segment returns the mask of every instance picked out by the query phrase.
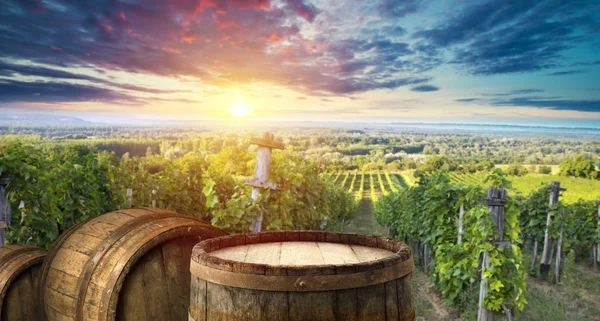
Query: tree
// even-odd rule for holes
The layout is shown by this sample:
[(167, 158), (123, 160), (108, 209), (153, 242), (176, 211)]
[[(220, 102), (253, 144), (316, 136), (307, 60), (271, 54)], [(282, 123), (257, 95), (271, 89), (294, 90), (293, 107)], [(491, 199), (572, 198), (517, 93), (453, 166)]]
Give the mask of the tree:
[(527, 174), (529, 172), (528, 171), (523, 165), (519, 164), (511, 164), (513, 165), (509, 165), (506, 171), (506, 172), (508, 175), (517, 176), (522, 176)]
[(597, 172), (594, 163), (583, 154), (578, 154), (572, 159), (566, 158), (561, 162), (560, 167), (559, 175), (566, 176), (581, 177), (591, 179), (597, 178)]
[(538, 173), (543, 174), (551, 174), (552, 172), (552, 168), (550, 166), (544, 165), (542, 165), (538, 167)]

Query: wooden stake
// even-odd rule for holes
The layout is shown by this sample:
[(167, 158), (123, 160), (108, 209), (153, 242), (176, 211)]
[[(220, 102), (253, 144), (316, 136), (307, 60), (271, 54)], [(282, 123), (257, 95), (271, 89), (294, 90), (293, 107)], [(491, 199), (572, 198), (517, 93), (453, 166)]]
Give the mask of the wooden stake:
[(8, 178), (0, 178), (0, 247), (5, 246), (6, 231), (9, 227), (11, 222), (11, 208), (7, 193), (7, 186), (10, 181)]
[(152, 208), (156, 208), (156, 197), (157, 191), (158, 190), (154, 189), (152, 191)]
[[(490, 217), (494, 223), (495, 229), (494, 235), (490, 236), (493, 241), (495, 246), (501, 246), (506, 248), (510, 248), (510, 243), (503, 240), (503, 235), (505, 223), (505, 210), (504, 206), (506, 202), (507, 192), (505, 189), (490, 187), (487, 191), (487, 197), (484, 201), (488, 207), (490, 213)], [(485, 250), (483, 254), (481, 277), (479, 300), (478, 315), (477, 321), (499, 321), (505, 319), (501, 314), (494, 311), (487, 310), (484, 301), (489, 288), (489, 281), (485, 275), (485, 271), (491, 268), (489, 252)]]
[(596, 243), (594, 248), (595, 252), (593, 256), (594, 256), (594, 265), (595, 269), (599, 269), (600, 267), (600, 198), (595, 202), (598, 206), (598, 210), (597, 221), (598, 223), (596, 239)]
[[(258, 199), (260, 188), (266, 188), (275, 189), (277, 188), (276, 184), (269, 182), (269, 177), (271, 157), (271, 151), (273, 148), (278, 149), (283, 149), (284, 145), (278, 142), (276, 142), (273, 135), (267, 132), (262, 139), (255, 138), (250, 141), (251, 144), (255, 144), (259, 146), (257, 153), (257, 157), (255, 169), (254, 178), (246, 180), (246, 185), (252, 186), (252, 192), (251, 196), (254, 202)], [(262, 224), (264, 213), (261, 211), (260, 215), (254, 228), (254, 232), (260, 232), (262, 228)]]
[(564, 191), (565, 189), (560, 188), (560, 182), (555, 181), (551, 183), (550, 190), (549, 208), (548, 209), (546, 228), (545, 227), (544, 245), (541, 259), (540, 264), (540, 275), (543, 277), (547, 277), (549, 273), (552, 260), (553, 252), (553, 247), (554, 243), (553, 239), (549, 236), (549, 228), (552, 219), (550, 210), (552, 206), (558, 203), (560, 191)]
[(132, 188), (127, 188), (126, 192), (127, 198), (128, 208), (131, 208), (132, 206)]
[(533, 251), (533, 255), (531, 269), (531, 275), (536, 275), (536, 271), (538, 252), (538, 241), (537, 237), (534, 241)]
[(464, 205), (461, 205), (460, 208), (459, 212), (458, 231), (458, 237), (457, 244), (461, 244), (462, 243), (463, 231), (463, 225), (464, 209)]
[(560, 266), (562, 255), (562, 247), (563, 229), (563, 225), (565, 214), (564, 209), (562, 212), (562, 217), (559, 235), (557, 246), (556, 261), (555, 259), (554, 283), (556, 284), (560, 283), (560, 270), (561, 264)]

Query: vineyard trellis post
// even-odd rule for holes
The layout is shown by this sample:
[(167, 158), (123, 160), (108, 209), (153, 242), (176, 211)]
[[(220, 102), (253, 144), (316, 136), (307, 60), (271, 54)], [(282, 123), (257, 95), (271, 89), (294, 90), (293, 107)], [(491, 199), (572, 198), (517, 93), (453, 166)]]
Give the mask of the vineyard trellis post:
[(0, 178), (0, 247), (4, 246), (5, 243), (6, 233), (10, 225), (11, 219), (11, 208), (9, 198), (8, 200), (7, 186), (11, 180), (8, 178)]
[[(252, 186), (252, 192), (251, 196), (254, 202), (258, 199), (260, 188), (278, 189), (276, 183), (269, 182), (269, 177), (271, 157), (271, 149), (284, 149), (284, 144), (275, 141), (273, 133), (265, 132), (263, 138), (254, 138), (250, 140), (250, 143), (258, 146), (257, 156), (254, 177), (246, 180), (246, 185)], [(262, 228), (262, 224), (264, 213), (261, 211), (260, 215), (254, 228), (254, 232), (260, 232)]]
[(156, 198), (157, 190), (155, 189), (153, 189), (151, 193), (152, 193), (151, 197), (152, 197), (151, 207), (154, 208), (156, 208)]
[[(503, 239), (505, 220), (505, 207), (507, 195), (507, 189), (491, 187), (487, 191), (487, 196), (484, 200), (484, 202), (488, 207), (490, 217), (494, 223), (495, 229), (494, 235), (488, 237), (494, 241), (493, 245), (510, 249), (511, 244)], [(485, 270), (490, 269), (490, 257), (488, 251), (484, 251), (483, 255), (479, 299), (478, 316), (476, 321), (498, 321), (504, 319), (502, 315), (496, 312), (488, 310), (485, 306), (484, 301), (489, 288), (489, 280), (484, 274)], [(510, 310), (505, 309), (505, 311), (509, 320), (511, 319)]]
[(555, 275), (554, 279), (554, 283), (558, 284), (560, 281), (561, 264), (562, 256), (562, 249), (563, 231), (563, 227), (564, 223), (565, 213), (564, 208), (562, 211), (562, 215), (561, 219), (560, 230), (557, 245), (557, 250), (555, 262), (555, 269), (554, 273)]
[(457, 244), (461, 244), (462, 242), (463, 232), (463, 228), (464, 210), (464, 206), (462, 203), (460, 206), (459, 212), (458, 231), (458, 235)]
[[(559, 200), (559, 196), (561, 191), (565, 191), (566, 189), (560, 187), (560, 182), (554, 180), (549, 188), (550, 192), (549, 206), (548, 209), (546, 225), (545, 230), (544, 241), (544, 245), (541, 258), (540, 265), (540, 275), (543, 277), (547, 277), (549, 273), (553, 255), (554, 246), (554, 241), (551, 237), (549, 233), (549, 229), (551, 224), (552, 216), (551, 209), (553, 205), (557, 204)], [(558, 252), (557, 255), (561, 255)]]
[(596, 204), (598, 207), (597, 222), (598, 228), (597, 226), (597, 231), (595, 243), (593, 249), (594, 253), (593, 254), (593, 260), (594, 269), (597, 270), (600, 268), (600, 198), (597, 199)]
[(127, 202), (128, 208), (131, 208), (132, 206), (132, 198), (133, 192), (132, 188), (127, 188), (126, 190)]

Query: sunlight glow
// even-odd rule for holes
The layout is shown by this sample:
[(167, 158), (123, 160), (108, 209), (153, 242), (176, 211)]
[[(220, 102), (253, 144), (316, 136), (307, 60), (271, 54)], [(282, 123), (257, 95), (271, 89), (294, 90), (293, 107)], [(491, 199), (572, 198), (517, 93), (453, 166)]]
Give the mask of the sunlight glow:
[(251, 109), (245, 104), (239, 100), (237, 100), (234, 104), (230, 106), (229, 111), (232, 116), (236, 118), (243, 118), (247, 116), (251, 113)]

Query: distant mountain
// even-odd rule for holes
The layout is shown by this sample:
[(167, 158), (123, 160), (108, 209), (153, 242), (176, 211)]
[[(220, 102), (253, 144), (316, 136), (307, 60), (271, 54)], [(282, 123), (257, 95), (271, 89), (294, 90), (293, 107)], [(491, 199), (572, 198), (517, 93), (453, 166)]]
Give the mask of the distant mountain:
[(90, 122), (76, 117), (59, 115), (43, 114), (15, 113), (2, 113), (0, 116), (0, 125), (25, 126), (87, 126), (100, 125), (100, 123)]

